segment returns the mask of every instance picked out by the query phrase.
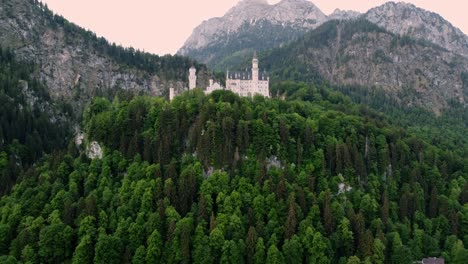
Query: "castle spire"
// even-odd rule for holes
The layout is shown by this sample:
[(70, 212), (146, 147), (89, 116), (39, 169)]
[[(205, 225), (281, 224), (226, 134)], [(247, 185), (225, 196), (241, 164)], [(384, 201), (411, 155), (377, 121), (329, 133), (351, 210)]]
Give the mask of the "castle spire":
[(196, 69), (193, 65), (189, 70), (189, 90), (191, 90), (195, 88), (196, 86), (196, 82), (197, 78), (196, 73)]

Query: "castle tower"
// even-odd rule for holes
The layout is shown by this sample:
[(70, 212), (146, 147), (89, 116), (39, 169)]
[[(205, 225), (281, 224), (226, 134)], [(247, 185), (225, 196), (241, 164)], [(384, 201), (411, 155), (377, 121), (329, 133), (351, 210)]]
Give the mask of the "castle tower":
[(252, 61), (252, 80), (254, 81), (258, 81), (259, 79), (259, 74), (258, 76), (259, 71), (258, 66), (258, 60), (256, 52), (255, 51)]
[(172, 101), (175, 96), (175, 91), (173, 87), (172, 86), (169, 90), (169, 100)]
[(193, 66), (192, 66), (189, 71), (189, 90), (191, 90), (195, 88), (196, 86), (196, 82), (197, 78), (196, 73), (196, 68)]
[(249, 91), (252, 95), (258, 92), (259, 73), (258, 64), (258, 60), (256, 52), (254, 52), (254, 55), (252, 61), (252, 76), (251, 87), (251, 91)]

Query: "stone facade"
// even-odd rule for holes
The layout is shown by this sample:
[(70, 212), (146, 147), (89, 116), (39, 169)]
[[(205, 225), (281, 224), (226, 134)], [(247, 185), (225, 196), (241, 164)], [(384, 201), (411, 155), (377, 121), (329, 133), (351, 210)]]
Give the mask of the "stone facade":
[(241, 72), (227, 72), (226, 77), (226, 90), (230, 90), (237, 94), (241, 96), (249, 96), (251, 97), (257, 94), (267, 97), (270, 97), (269, 92), (269, 77), (266, 72), (259, 73), (258, 63), (258, 59), (255, 54), (252, 60), (252, 69)]
[(196, 87), (196, 82), (197, 78), (196, 73), (196, 69), (193, 65), (189, 70), (189, 90), (195, 89)]
[(206, 88), (205, 93), (205, 94), (209, 94), (214, 91), (217, 90), (222, 90), (225, 88), (222, 85), (217, 82), (214, 82), (213, 79), (210, 79), (209, 82), (209, 86)]
[[(227, 71), (226, 76), (226, 89), (218, 82), (216, 82), (212, 79), (209, 80), (209, 86), (206, 87), (205, 94), (209, 94), (216, 90), (229, 90), (241, 96), (247, 96), (252, 97), (255, 95), (261, 95), (265, 97), (270, 97), (269, 90), (269, 75), (265, 72), (259, 72), (259, 62), (255, 53), (252, 62), (252, 69), (238, 72), (233, 72)], [(197, 75), (196, 74), (196, 68), (192, 66), (189, 70), (189, 90), (192, 90), (196, 88)], [(177, 94), (174, 88), (169, 88), (169, 99), (172, 101)]]

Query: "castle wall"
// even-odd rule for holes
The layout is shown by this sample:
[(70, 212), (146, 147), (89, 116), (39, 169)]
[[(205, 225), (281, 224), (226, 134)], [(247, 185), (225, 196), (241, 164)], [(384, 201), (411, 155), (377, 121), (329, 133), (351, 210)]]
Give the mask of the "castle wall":
[[(254, 57), (252, 65), (252, 70), (249, 75), (249, 72), (237, 72), (231, 73), (227, 72), (226, 77), (226, 90), (229, 90), (241, 96), (249, 96), (251, 97), (257, 94), (267, 97), (270, 97), (269, 92), (269, 79), (264, 73), (259, 77), (258, 63), (258, 59)], [(208, 94), (215, 90), (223, 89), (220, 85), (216, 83), (218, 86), (214, 85), (212, 80), (210, 80), (210, 85), (206, 89), (205, 93)], [(191, 83), (196, 81), (196, 76), (194, 73), (192, 76), (192, 68), (189, 76), (190, 82), (190, 88), (196, 86)], [(195, 70), (193, 68), (193, 73)]]

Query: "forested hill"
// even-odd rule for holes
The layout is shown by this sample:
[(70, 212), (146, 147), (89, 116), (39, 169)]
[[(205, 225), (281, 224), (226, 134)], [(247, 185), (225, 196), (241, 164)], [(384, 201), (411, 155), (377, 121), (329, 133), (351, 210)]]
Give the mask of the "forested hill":
[(20, 172), (38, 161), (45, 153), (49, 153), (55, 150), (64, 148), (71, 133), (70, 122), (72, 111), (71, 106), (63, 102), (58, 102), (52, 99), (46, 87), (36, 78), (32, 78), (36, 65), (17, 61), (12, 51), (0, 47), (0, 183), (0, 196), (9, 191), (14, 184)]
[(187, 87), (187, 72), (191, 65), (196, 65), (200, 72), (200, 83), (207, 82), (206, 67), (184, 57), (167, 55), (162, 57), (130, 48), (124, 48), (109, 42), (105, 39), (97, 36), (92, 32), (83, 29), (58, 15), (54, 15), (42, 2), (35, 0), (0, 0), (0, 45), (13, 49), (20, 59), (33, 62), (39, 66), (36, 73), (45, 84), (53, 97), (68, 100), (75, 106), (81, 107), (94, 96), (104, 96), (113, 95), (120, 90), (128, 90), (136, 93), (141, 92), (154, 95), (167, 95), (170, 86), (178, 88)]
[(311, 89), (311, 102), (256, 98), (241, 98), (229, 92), (217, 91), (206, 97), (201, 91), (188, 92), (169, 103), (161, 98), (135, 97), (131, 101), (96, 98), (83, 116), (87, 142), (97, 140), (104, 148), (103, 159), (89, 160), (83, 153), (84, 147), (68, 149), (68, 153), (52, 156), (25, 173), (10, 195), (0, 199), (0, 262), (8, 263), (111, 263), (362, 263), (412, 263), (425, 257), (444, 257), (448, 263), (461, 263), (468, 258), (468, 207), (467, 158), (427, 143), (402, 129), (388, 125), (385, 117), (352, 104), (345, 98), (323, 90)]

